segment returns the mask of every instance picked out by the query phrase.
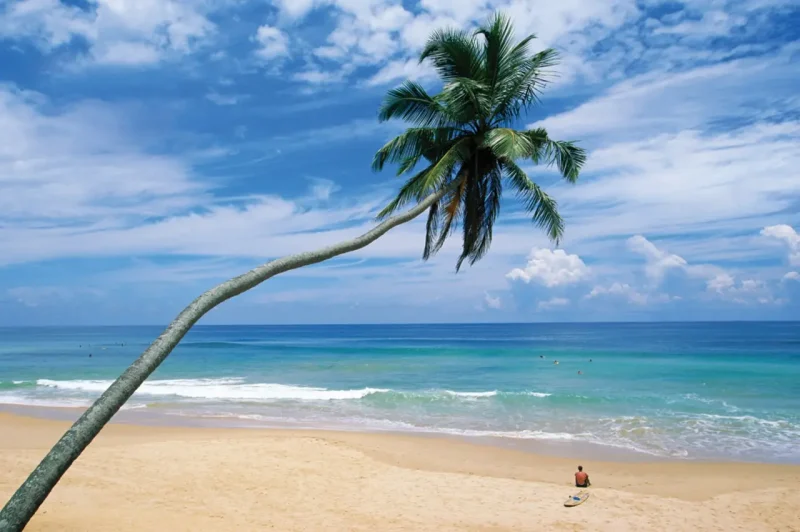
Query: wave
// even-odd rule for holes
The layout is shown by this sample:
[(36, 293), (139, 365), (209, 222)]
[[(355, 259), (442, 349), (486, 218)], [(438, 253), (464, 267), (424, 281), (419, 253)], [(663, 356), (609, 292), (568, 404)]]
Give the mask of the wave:
[(16, 390), (24, 388), (33, 388), (37, 385), (34, 381), (15, 380), (11, 381), (0, 381), (0, 391)]
[[(92, 403), (92, 399), (53, 397), (46, 398), (38, 397), (33, 397), (25, 395), (3, 394), (0, 397), (0, 404), (6, 405), (31, 407), (54, 408), (88, 408)], [(129, 403), (122, 406), (121, 410), (133, 410), (147, 408), (146, 404)]]
[(449, 395), (457, 397), (477, 398), (486, 397), (492, 397), (498, 394), (497, 390), (492, 391), (480, 392), (459, 392), (448, 390), (443, 391)]
[[(297, 386), (272, 383), (250, 383), (241, 378), (179, 379), (172, 379), (147, 381), (137, 390), (136, 395), (163, 397), (167, 396), (199, 400), (254, 401), (278, 401), (282, 400), (303, 401), (335, 401), (369, 399), (379, 403), (400, 403), (406, 401), (412, 402), (497, 400), (506, 401), (517, 401), (529, 397), (540, 399), (550, 397), (549, 393), (531, 391), (505, 392), (496, 390), (482, 391), (429, 390), (409, 391), (367, 387), (354, 389), (331, 389), (320, 387)], [(34, 382), (37, 387), (68, 392), (81, 392), (95, 395), (103, 392), (112, 384), (112, 380), (61, 380), (39, 379)]]
[[(336, 400), (359, 399), (373, 393), (386, 392), (390, 390), (368, 388), (345, 390), (331, 390), (324, 388), (294, 386), (264, 383), (246, 383), (240, 378), (228, 378), (226, 379), (189, 379), (157, 380), (146, 382), (137, 390), (136, 394), (154, 396), (174, 396), (194, 399), (241, 400)], [(113, 381), (107, 380), (86, 380), (58, 381), (46, 379), (40, 379), (36, 381), (39, 386), (59, 389), (103, 393)]]

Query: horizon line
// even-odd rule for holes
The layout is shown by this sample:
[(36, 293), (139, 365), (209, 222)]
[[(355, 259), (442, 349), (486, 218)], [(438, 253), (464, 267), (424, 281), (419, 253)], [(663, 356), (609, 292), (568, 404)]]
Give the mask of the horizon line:
[[(385, 322), (359, 323), (244, 323), (196, 324), (191, 328), (202, 327), (330, 327), (363, 326), (425, 326), (448, 325), (634, 325), (657, 324), (714, 324), (737, 323), (758, 323), (762, 324), (777, 323), (800, 323), (800, 319), (774, 319), (770, 320), (683, 320), (597, 321), (546, 321), (524, 322)], [(43, 328), (62, 328), (135, 327), (160, 327), (167, 328), (169, 324), (92, 324), (34, 325), (0, 325), (0, 329)]]

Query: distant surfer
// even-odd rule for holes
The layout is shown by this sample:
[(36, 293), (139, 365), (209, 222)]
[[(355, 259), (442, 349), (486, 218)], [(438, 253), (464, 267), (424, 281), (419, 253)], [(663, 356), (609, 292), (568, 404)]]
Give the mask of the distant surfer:
[(560, 364), (559, 363), (556, 359), (553, 364), (556, 365)]
[(582, 375), (582, 371), (579, 370), (577, 373), (578, 375)]
[(576, 487), (581, 488), (586, 488), (591, 485), (588, 474), (583, 471), (583, 468), (580, 464), (578, 467), (578, 472), (575, 473), (575, 483)]

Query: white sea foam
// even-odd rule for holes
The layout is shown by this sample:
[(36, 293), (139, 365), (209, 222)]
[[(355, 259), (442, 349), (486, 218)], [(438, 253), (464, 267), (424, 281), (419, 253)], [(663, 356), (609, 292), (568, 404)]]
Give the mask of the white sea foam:
[[(337, 400), (358, 399), (374, 393), (386, 392), (389, 390), (370, 388), (343, 390), (331, 390), (324, 388), (294, 386), (266, 383), (245, 383), (241, 378), (229, 378), (227, 379), (186, 379), (146, 381), (137, 391), (136, 395), (161, 396), (174, 396), (194, 399), (255, 401), (274, 400)], [(107, 380), (82, 380), (60, 381), (39, 378), (37, 385), (50, 388), (97, 393), (105, 391), (113, 381)]]
[(10, 405), (67, 408), (89, 407), (92, 402), (88, 400), (67, 398), (38, 398), (15, 394), (0, 394), (0, 404)]
[[(364, 388), (339, 390), (316, 387), (295, 386), (272, 383), (247, 383), (241, 378), (221, 378), (217, 379), (175, 379), (146, 381), (137, 391), (137, 395), (182, 397), (192, 399), (256, 401), (281, 400), (319, 401), (360, 399), (369, 395), (395, 392), (394, 390), (368, 387)], [(65, 380), (37, 379), (36, 384), (40, 387), (68, 391), (96, 394), (104, 392), (114, 381), (108, 380)], [(497, 390), (485, 391), (473, 391), (431, 390), (422, 395), (444, 394), (448, 396), (465, 399), (491, 398), (501, 393)], [(520, 392), (520, 394), (540, 398), (548, 397), (552, 394), (537, 392)]]
[[(0, 404), (6, 405), (25, 406), (48, 408), (86, 408), (92, 405), (92, 400), (90, 399), (63, 397), (41, 397), (17, 394), (0, 394)], [(146, 408), (147, 404), (126, 404), (122, 406), (121, 410), (133, 410)]]
[(498, 394), (497, 390), (492, 391), (478, 392), (459, 392), (448, 390), (443, 391), (448, 395), (460, 397), (473, 398), (492, 397)]
[[(457, 397), (472, 398), (479, 398), (494, 397), (503, 392), (497, 390), (478, 392), (460, 392), (448, 390), (443, 390), (446, 394)], [(508, 392), (507, 395), (525, 395), (540, 398), (545, 398), (550, 396), (553, 394), (538, 392)]]

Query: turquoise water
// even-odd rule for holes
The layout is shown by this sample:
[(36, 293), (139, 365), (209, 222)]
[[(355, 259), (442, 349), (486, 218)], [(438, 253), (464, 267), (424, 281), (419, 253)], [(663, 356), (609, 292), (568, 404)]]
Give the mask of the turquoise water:
[[(800, 323), (703, 323), (695, 324), (537, 324), (330, 326), (197, 326), (125, 407), (128, 414), (147, 413), (180, 422), (179, 416), (262, 425), (428, 432), (466, 436), (594, 444), (655, 457), (800, 462)], [(45, 407), (87, 406), (161, 331), (156, 327), (52, 328), (0, 329), (0, 405), (29, 405)]]

